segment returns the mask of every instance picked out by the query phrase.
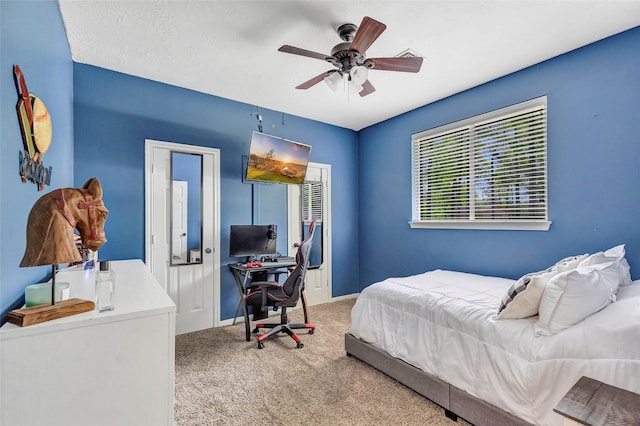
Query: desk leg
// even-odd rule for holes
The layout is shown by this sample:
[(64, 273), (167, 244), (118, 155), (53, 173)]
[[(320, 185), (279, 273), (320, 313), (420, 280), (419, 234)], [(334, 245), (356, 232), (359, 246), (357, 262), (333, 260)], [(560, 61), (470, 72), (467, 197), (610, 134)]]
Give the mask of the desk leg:
[(246, 341), (250, 341), (251, 339), (250, 326), (250, 321), (247, 306), (245, 302), (244, 304), (244, 296), (242, 302), (242, 303), (244, 318), (245, 323), (245, 327)]
[(237, 315), (240, 305), (242, 305), (245, 325), (246, 341), (250, 341), (250, 335), (251, 337), (250, 328), (250, 321), (246, 304), (244, 303), (245, 289), (246, 282), (248, 278), (249, 274), (245, 274), (243, 282), (241, 282), (240, 276), (240, 272), (236, 270), (232, 270), (232, 274), (236, 283), (240, 295), (240, 299), (234, 318), (233, 324), (235, 325)]
[(233, 325), (235, 325), (236, 324), (237, 316), (241, 306), (242, 302), (242, 296), (238, 303), (234, 316), (234, 318), (232, 324)]
[(234, 324), (235, 326), (237, 317), (240, 307), (243, 302), (244, 296), (244, 288), (243, 284), (240, 280), (240, 272), (234, 269), (233, 271), (232, 269), (232, 274), (236, 283), (240, 296), (240, 298), (235, 312), (234, 317), (232, 324), (233, 326)]

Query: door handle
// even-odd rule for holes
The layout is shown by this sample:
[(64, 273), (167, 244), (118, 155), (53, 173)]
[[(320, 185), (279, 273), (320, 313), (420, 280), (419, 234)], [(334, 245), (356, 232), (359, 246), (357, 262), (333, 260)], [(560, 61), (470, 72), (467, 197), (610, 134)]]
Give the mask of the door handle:
[(205, 253), (210, 254), (212, 251), (212, 249), (210, 248), (206, 248), (205, 251)]

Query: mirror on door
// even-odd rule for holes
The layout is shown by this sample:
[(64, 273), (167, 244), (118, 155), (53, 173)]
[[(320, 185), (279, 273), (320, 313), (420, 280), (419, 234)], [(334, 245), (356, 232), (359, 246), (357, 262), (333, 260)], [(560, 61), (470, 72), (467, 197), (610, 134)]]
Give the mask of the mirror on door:
[(171, 237), (170, 242), (171, 266), (177, 266), (197, 263), (201, 263), (202, 219), (202, 155), (171, 151), (171, 158), (171, 221)]

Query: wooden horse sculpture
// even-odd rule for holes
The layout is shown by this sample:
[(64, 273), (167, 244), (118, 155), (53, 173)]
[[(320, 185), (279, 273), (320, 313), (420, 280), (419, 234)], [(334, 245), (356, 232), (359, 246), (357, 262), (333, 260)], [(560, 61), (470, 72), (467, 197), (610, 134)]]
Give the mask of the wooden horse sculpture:
[(95, 251), (106, 242), (104, 230), (104, 225), (108, 212), (102, 201), (103, 192), (99, 180), (95, 177), (88, 180), (81, 189), (73, 188), (62, 188), (49, 192), (36, 201), (28, 217), (27, 228), (27, 241), (25, 253), (19, 266), (23, 267), (45, 265), (55, 265), (63, 263), (80, 262), (82, 258), (76, 246), (74, 239), (74, 229), (78, 228), (83, 246)]

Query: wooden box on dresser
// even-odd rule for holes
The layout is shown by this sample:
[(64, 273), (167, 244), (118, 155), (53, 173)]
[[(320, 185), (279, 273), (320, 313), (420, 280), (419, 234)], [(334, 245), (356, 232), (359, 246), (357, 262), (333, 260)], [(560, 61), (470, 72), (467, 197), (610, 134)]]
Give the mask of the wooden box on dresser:
[[(175, 369), (175, 305), (159, 284), (140, 260), (111, 261), (111, 268), (115, 274), (115, 310), (101, 313), (92, 311), (25, 327), (7, 323), (0, 328), (0, 424), (4, 426), (55, 425), (173, 425)], [(60, 271), (56, 276), (57, 282), (69, 282), (70, 296), (93, 300), (95, 270), (86, 270), (76, 267)]]

